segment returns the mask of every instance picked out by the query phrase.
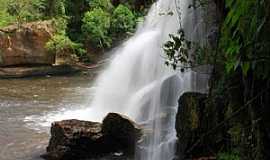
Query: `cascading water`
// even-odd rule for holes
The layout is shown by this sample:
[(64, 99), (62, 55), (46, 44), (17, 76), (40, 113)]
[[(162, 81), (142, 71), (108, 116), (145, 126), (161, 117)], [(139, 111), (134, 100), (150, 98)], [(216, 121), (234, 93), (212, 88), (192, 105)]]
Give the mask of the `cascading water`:
[(178, 73), (170, 69), (164, 65), (163, 52), (162, 46), (168, 39), (170, 33), (176, 33), (179, 28), (180, 20), (177, 10), (181, 12), (182, 22), (184, 23), (189, 39), (194, 40), (199, 37), (201, 33), (196, 19), (187, 19), (194, 18), (196, 14), (192, 10), (188, 10), (190, 4), (193, 3), (188, 0), (174, 1), (176, 0), (160, 0), (152, 6), (143, 25), (141, 25), (135, 35), (129, 40), (116, 52), (116, 56), (106, 71), (101, 75), (97, 81), (97, 88), (95, 97), (91, 106), (94, 108), (89, 108), (89, 114), (92, 112), (98, 116), (96, 118), (100, 120), (109, 112), (116, 112), (125, 114), (136, 120), (138, 123), (143, 125), (146, 135), (143, 142), (138, 146), (135, 159), (146, 160), (169, 160), (174, 158), (175, 152), (176, 133), (174, 128), (177, 108), (177, 100), (182, 92), (195, 90), (194, 84), (190, 83), (194, 77), (191, 71), (184, 73)]
[[(85, 110), (74, 111), (64, 113), (64, 115), (47, 118), (51, 121), (74, 118), (78, 119), (96, 121), (102, 121), (106, 114), (110, 112), (115, 112), (127, 115), (143, 126), (144, 126), (145, 136), (143, 141), (137, 148), (135, 159), (140, 160), (170, 160), (174, 158), (175, 151), (176, 133), (174, 128), (175, 122), (175, 117), (177, 109), (177, 100), (182, 92), (193, 90), (194, 84), (191, 83), (194, 72), (189, 71), (184, 73), (179, 73), (170, 69), (169, 67), (165, 66), (163, 57), (164, 55), (162, 47), (164, 43), (168, 40), (170, 33), (176, 33), (179, 28), (180, 21), (176, 10), (176, 6), (181, 12), (181, 16), (189, 38), (192, 39), (198, 35), (197, 29), (193, 30), (195, 23), (193, 23), (194, 19), (189, 19), (188, 15), (193, 13), (188, 11), (188, 7), (191, 2), (188, 0), (158, 0), (151, 8), (144, 23), (140, 25), (135, 35), (116, 50), (115, 56), (107, 69), (101, 74), (97, 80), (95, 95), (93, 100), (89, 108)], [(189, 18), (195, 17), (193, 15)]]
[[(152, 6), (144, 24), (140, 26), (136, 34), (119, 49), (116, 56), (109, 67), (100, 77), (97, 81), (97, 88), (95, 97), (91, 105), (92, 107), (89, 112), (99, 113), (98, 118), (103, 118), (109, 112), (116, 112), (125, 114), (136, 120), (140, 124), (144, 124), (145, 129), (151, 132), (138, 147), (135, 159), (146, 160), (166, 160), (173, 159), (174, 155), (176, 135), (174, 129), (174, 122), (176, 110), (177, 99), (181, 92), (191, 85), (183, 84), (184, 80), (184, 74), (180, 77), (167, 67), (164, 64), (162, 45), (167, 41), (169, 33), (176, 33), (179, 26), (179, 20), (176, 14), (176, 5), (174, 0), (160, 0)], [(173, 12), (175, 13), (172, 15), (168, 13)], [(191, 82), (186, 79), (185, 82)]]

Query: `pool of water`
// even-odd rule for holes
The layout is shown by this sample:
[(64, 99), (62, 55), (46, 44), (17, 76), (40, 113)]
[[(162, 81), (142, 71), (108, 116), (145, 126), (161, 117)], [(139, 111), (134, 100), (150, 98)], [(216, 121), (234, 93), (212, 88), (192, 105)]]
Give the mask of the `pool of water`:
[(66, 110), (73, 110), (87, 108), (93, 94), (93, 82), (98, 71), (92, 71), (89, 73), (70, 76), (53, 77), (49, 76), (36, 78), (14, 79), (0, 79), (0, 160), (41, 160), (40, 155), (44, 153), (49, 139), (49, 125), (44, 123), (46, 125), (40, 125), (42, 121), (46, 122), (46, 115), (53, 113), (60, 113)]

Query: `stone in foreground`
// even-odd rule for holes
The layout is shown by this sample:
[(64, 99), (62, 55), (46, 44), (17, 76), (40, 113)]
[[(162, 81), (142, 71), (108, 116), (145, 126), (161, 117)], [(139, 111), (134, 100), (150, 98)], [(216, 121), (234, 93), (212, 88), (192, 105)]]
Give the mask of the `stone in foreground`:
[(107, 139), (108, 141), (112, 141), (111, 143), (113, 144), (122, 151), (129, 154), (134, 154), (136, 144), (139, 140), (142, 135), (141, 129), (140, 128), (135, 122), (131, 120), (126, 116), (115, 113), (109, 113), (104, 119), (102, 125), (102, 132)]
[(141, 135), (141, 131), (139, 127), (132, 121), (126, 117), (122, 115), (115, 113), (109, 113), (104, 119), (102, 124), (97, 122), (83, 121), (73, 119), (71, 120), (65, 120), (53, 123), (51, 129), (51, 138), (49, 144), (47, 148), (47, 153), (41, 156), (47, 160), (73, 160), (106, 159), (129, 159), (127, 158), (133, 155), (136, 143), (139, 139)]

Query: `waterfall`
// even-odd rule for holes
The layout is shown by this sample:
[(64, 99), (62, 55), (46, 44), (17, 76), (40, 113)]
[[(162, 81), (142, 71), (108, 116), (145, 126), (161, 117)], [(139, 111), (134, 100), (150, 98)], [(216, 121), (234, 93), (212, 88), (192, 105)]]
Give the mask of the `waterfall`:
[(175, 154), (175, 145), (176, 139), (175, 124), (175, 120), (177, 109), (177, 100), (182, 92), (194, 90), (194, 83), (190, 83), (194, 79), (193, 72), (179, 73), (170, 69), (164, 65), (164, 55), (162, 46), (168, 39), (170, 33), (176, 33), (180, 26), (180, 20), (176, 10), (176, 6), (181, 12), (182, 22), (188, 35), (188, 38), (192, 40), (198, 39), (201, 35), (199, 24), (196, 15), (188, 6), (192, 3), (188, 0), (158, 0), (151, 8), (144, 23), (140, 26), (134, 36), (125, 43), (116, 51), (116, 55), (109, 66), (101, 75), (97, 81), (97, 88), (95, 96), (88, 113), (90, 117), (95, 116), (96, 120), (101, 120), (107, 113), (112, 112), (122, 113), (136, 120), (136, 122), (143, 125), (146, 135), (143, 142), (137, 148), (135, 159), (142, 160), (170, 160), (174, 158)]
[(69, 111), (56, 118), (45, 118), (50, 120), (50, 121), (73, 118), (85, 120), (98, 121), (102, 121), (106, 114), (110, 112), (115, 112), (127, 115), (143, 126), (145, 134), (144, 139), (137, 147), (135, 158), (137, 160), (170, 160), (174, 158), (176, 141), (175, 120), (177, 109), (177, 101), (182, 92), (194, 90), (194, 74), (191, 70), (183, 73), (175, 71), (166, 66), (162, 46), (169, 38), (169, 34), (176, 33), (179, 28), (180, 20), (176, 10), (176, 6), (181, 12), (182, 23), (189, 39), (200, 41), (201, 34), (198, 19), (192, 9), (188, 9), (191, 2), (188, 0), (160, 0), (153, 4), (143, 24), (139, 25), (135, 35), (128, 40), (117, 49), (110, 64), (98, 78), (96, 82), (96, 86), (95, 95), (91, 103), (89, 108), (77, 111)]

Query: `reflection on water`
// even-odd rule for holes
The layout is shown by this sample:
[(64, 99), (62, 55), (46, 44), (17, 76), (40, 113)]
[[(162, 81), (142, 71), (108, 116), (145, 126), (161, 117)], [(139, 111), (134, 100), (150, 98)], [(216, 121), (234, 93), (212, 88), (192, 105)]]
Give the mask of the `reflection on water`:
[(39, 155), (45, 152), (45, 148), (48, 142), (49, 137), (48, 130), (49, 128), (46, 126), (42, 128), (42, 126), (36, 125), (35, 121), (40, 120), (40, 118), (47, 114), (59, 111), (73, 109), (78, 109), (87, 107), (88, 102), (91, 101), (92, 85), (93, 77), (94, 79), (96, 73), (89, 73), (86, 75), (82, 75), (58, 77), (44, 77), (38, 78), (16, 79), (0, 79), (0, 160), (40, 160)]

